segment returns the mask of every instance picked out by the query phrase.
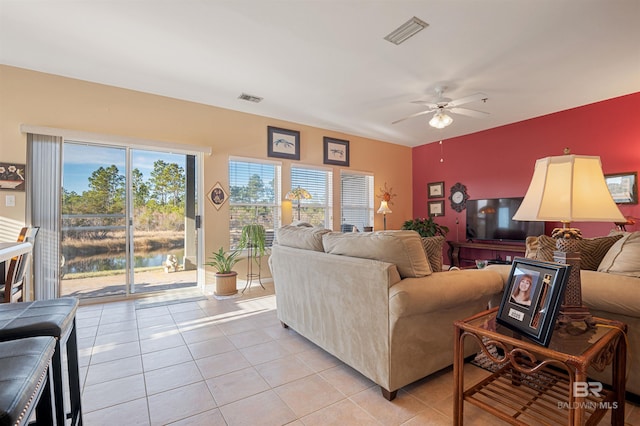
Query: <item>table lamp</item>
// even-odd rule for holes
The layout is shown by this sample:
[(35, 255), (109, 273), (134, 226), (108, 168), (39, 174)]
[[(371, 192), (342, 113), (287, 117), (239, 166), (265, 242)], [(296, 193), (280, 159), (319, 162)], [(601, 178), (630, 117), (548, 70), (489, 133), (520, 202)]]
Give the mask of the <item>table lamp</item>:
[(300, 199), (311, 199), (312, 197), (310, 193), (306, 190), (298, 186), (290, 191), (285, 195), (285, 199), (290, 200), (297, 200), (297, 204), (296, 206), (297, 212), (297, 216), (298, 222), (300, 219), (300, 206), (301, 208)]
[(386, 214), (391, 213), (392, 213), (392, 211), (389, 207), (387, 201), (383, 200), (382, 200), (379, 208), (376, 213), (380, 213), (383, 214), (383, 229), (386, 230)]
[(589, 309), (582, 304), (581, 292), (579, 242), (582, 237), (579, 229), (569, 227), (570, 222), (621, 222), (626, 220), (615, 203), (606, 184), (602, 169), (600, 158), (596, 156), (588, 156), (567, 154), (561, 156), (541, 158), (536, 161), (534, 173), (522, 204), (513, 217), (514, 220), (531, 221), (562, 222), (563, 228), (554, 228), (552, 235), (556, 240), (555, 262), (571, 265), (570, 274), (558, 318), (559, 326), (568, 326), (576, 322), (585, 322), (589, 328), (593, 323)]

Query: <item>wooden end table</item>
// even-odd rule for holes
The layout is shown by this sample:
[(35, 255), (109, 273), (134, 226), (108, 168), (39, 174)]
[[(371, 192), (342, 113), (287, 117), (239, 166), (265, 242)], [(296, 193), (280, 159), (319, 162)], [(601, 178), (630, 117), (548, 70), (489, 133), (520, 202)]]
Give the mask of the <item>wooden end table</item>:
[[(612, 425), (624, 425), (625, 399), (626, 343), (624, 335), (628, 326), (621, 322), (594, 317), (596, 327), (578, 335), (569, 335), (559, 330), (555, 330), (548, 348), (535, 343), (496, 323), (497, 307), (466, 319), (455, 322), (454, 361), (454, 425), (463, 425), (463, 406), (465, 401), (479, 407), (509, 423), (516, 425), (541, 424), (595, 425), (602, 419), (608, 410), (612, 410), (611, 419)], [(464, 341), (467, 336), (477, 341), (486, 355), (499, 366), (496, 372), (464, 391)], [(588, 381), (587, 374), (590, 367), (602, 372), (608, 364), (612, 364), (612, 389), (603, 389), (600, 382)], [(488, 348), (493, 345), (506, 355), (496, 357), (490, 353)]]

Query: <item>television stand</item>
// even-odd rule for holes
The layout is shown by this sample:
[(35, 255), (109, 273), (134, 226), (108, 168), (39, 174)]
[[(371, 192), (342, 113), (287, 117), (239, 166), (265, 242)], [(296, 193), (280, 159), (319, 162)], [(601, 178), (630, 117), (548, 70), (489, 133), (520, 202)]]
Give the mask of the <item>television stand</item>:
[[(460, 267), (462, 262), (475, 264), (475, 259), (500, 259), (504, 257), (499, 253), (509, 253), (521, 256), (525, 254), (526, 250), (524, 242), (521, 243), (513, 242), (508, 243), (487, 241), (477, 242), (470, 241), (465, 242), (447, 241), (449, 247), (448, 254), (450, 265)], [(469, 256), (477, 251), (491, 251), (493, 255), (487, 256)], [(463, 249), (463, 257), (460, 256), (461, 249)]]

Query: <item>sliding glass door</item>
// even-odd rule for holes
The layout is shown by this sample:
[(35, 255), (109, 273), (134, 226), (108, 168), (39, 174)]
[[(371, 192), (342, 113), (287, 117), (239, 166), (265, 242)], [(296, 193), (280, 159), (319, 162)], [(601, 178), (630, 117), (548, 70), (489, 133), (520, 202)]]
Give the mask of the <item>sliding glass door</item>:
[(62, 266), (61, 295), (73, 295), (84, 298), (120, 295), (197, 286), (197, 230), (195, 225), (197, 208), (196, 173), (196, 156), (190, 155), (65, 141), (63, 148), (62, 247)]
[(133, 261), (130, 291), (135, 293), (192, 287), (196, 285), (197, 276), (195, 211), (197, 207), (195, 201), (195, 156), (132, 149), (131, 162), (133, 166), (131, 172), (131, 201), (133, 222), (131, 228)]

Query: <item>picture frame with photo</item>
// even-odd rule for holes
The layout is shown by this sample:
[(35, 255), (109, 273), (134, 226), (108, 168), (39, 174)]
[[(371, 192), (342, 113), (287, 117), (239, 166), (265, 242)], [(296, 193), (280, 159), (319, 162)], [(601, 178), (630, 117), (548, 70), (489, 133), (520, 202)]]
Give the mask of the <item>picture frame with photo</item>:
[(300, 132), (276, 127), (268, 126), (268, 138), (267, 145), (268, 151), (267, 153), (268, 157), (272, 157), (296, 160), (300, 160)]
[(327, 137), (323, 137), (323, 141), (324, 145), (323, 150), (324, 155), (323, 159), (323, 163), (326, 164), (342, 166), (348, 167), (350, 164), (349, 141)]
[(551, 339), (559, 309), (561, 305), (569, 276), (570, 266), (563, 264), (516, 257), (513, 262), (509, 277), (497, 315), (496, 319), (498, 323), (520, 334), (541, 345), (547, 347)]
[(436, 182), (428, 183), (427, 186), (428, 190), (427, 191), (427, 195), (429, 199), (438, 198), (442, 198), (445, 196), (444, 191), (444, 181), (440, 181), (442, 182)]
[(429, 201), (428, 204), (428, 210), (429, 216), (434, 217), (444, 216), (445, 211), (445, 207), (444, 200), (439, 200), (441, 201)]

